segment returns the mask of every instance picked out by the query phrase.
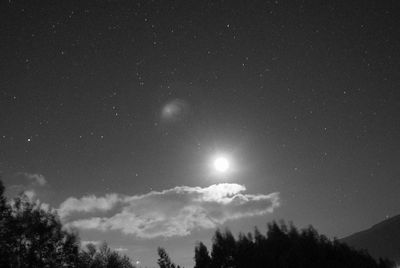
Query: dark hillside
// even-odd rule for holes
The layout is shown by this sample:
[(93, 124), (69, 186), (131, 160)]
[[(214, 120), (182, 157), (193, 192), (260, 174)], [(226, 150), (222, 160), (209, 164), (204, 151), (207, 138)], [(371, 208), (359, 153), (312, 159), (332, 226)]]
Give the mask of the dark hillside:
[(370, 228), (366, 230), (359, 232), (349, 236), (342, 239), (340, 241), (358, 249), (366, 249), (371, 255), (377, 259), (380, 257), (388, 258), (400, 263), (400, 215), (397, 215), (379, 223), (374, 225)]

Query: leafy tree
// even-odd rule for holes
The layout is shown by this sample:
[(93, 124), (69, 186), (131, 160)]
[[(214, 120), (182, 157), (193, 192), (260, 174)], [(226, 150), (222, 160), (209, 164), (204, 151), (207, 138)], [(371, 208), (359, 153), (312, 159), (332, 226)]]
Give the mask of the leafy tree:
[(126, 255), (122, 256), (115, 251), (111, 250), (108, 246), (106, 242), (105, 242), (100, 245), (98, 250), (94, 244), (89, 244), (86, 246), (86, 250), (81, 251), (79, 259), (79, 268), (134, 268), (130, 260)]
[(94, 245), (88, 245), (86, 251), (79, 249), (78, 236), (77, 234), (63, 230), (62, 225), (58, 217), (54, 212), (42, 209), (39, 204), (33, 203), (24, 195), (17, 197), (8, 203), (4, 195), (4, 187), (2, 181), (0, 181), (0, 267), (5, 268), (46, 267), (50, 268), (54, 267), (105, 268), (133, 268), (129, 258), (111, 250), (105, 243), (97, 250)]
[(0, 215), (2, 220), (7, 216), (8, 216), (9, 207), (7, 206), (6, 199), (4, 195), (5, 188), (1, 180), (0, 181)]
[(14, 199), (11, 205), (7, 204), (4, 195), (4, 188), (1, 182), (0, 192), (1, 228), (1, 235), (0, 249), (1, 255), (0, 259), (1, 267), (75, 267), (78, 256), (78, 239), (76, 235), (62, 229), (62, 226), (56, 214), (42, 209), (36, 204), (31, 203), (26, 196), (22, 195)]
[(1, 180), (0, 181), (0, 267), (8, 267), (11, 251), (10, 245), (12, 241), (9, 235), (10, 233), (10, 224), (9, 224), (11, 216), (11, 212), (10, 208), (7, 204), (6, 199), (4, 195), (4, 191), (5, 189)]

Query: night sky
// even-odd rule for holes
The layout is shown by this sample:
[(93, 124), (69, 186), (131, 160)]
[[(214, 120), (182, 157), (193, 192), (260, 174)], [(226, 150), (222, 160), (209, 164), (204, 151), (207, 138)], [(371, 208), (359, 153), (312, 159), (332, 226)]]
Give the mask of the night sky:
[[(57, 209), (65, 224), (79, 230), (82, 241), (107, 241), (109, 245), (145, 265), (156, 266), (156, 247), (163, 245), (176, 263), (189, 267), (193, 266), (194, 244), (200, 240), (209, 243), (215, 228), (228, 226), (234, 233), (251, 231), (256, 224), (263, 232), (268, 221), (283, 219), (301, 227), (311, 224), (320, 232), (332, 237), (342, 237), (366, 228), (386, 218), (400, 213), (400, 35), (400, 10), (395, 1), (151, 1), (10, 1), (0, 3), (0, 173), (10, 197), (23, 190), (32, 198)], [(213, 166), (214, 158), (221, 156), (228, 162), (219, 170)]]

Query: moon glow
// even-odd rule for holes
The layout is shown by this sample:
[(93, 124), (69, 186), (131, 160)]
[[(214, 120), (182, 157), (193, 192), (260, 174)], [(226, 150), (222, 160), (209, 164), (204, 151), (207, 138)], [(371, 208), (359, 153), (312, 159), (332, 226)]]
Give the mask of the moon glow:
[(219, 172), (223, 173), (229, 170), (230, 164), (227, 158), (223, 157), (217, 157), (214, 161), (214, 168)]

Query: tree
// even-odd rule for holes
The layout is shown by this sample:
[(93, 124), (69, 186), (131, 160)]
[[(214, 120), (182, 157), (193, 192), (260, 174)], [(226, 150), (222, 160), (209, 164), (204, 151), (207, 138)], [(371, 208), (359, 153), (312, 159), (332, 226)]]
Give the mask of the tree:
[(201, 242), (200, 242), (196, 245), (195, 250), (195, 264), (194, 268), (209, 268), (211, 264), (211, 260), (207, 247)]
[(2, 181), (0, 181), (0, 268), (47, 267), (112, 268), (133, 268), (129, 258), (111, 250), (105, 242), (98, 251), (94, 245), (88, 245), (87, 250), (80, 250), (79, 245), (79, 239), (77, 234), (63, 230), (63, 227), (56, 213), (49, 210), (45, 210), (41, 208), (40, 204), (31, 202), (25, 195), (21, 195), (8, 202), (4, 195), (4, 187)]
[(134, 268), (130, 260), (127, 256), (121, 256), (118, 252), (111, 250), (105, 241), (98, 247), (98, 250), (94, 244), (89, 244), (86, 246), (86, 250), (82, 250), (80, 254), (79, 263), (79, 268)]
[(10, 244), (12, 241), (9, 235), (10, 233), (10, 224), (9, 224), (11, 216), (11, 212), (10, 208), (7, 203), (4, 194), (5, 189), (1, 180), (0, 181), (0, 267), (8, 267), (11, 251)]
[(1, 216), (0, 220), (4, 219), (5, 215), (7, 215), (9, 210), (9, 207), (7, 206), (6, 199), (4, 195), (5, 188), (1, 180), (0, 181), (0, 216)]
[[(393, 262), (386, 260), (375, 261), (366, 251), (358, 251), (336, 240), (332, 241), (320, 234), (311, 226), (303, 230), (299, 231), (292, 225), (288, 227), (284, 222), (279, 224), (273, 222), (268, 225), (268, 229), (266, 235), (261, 234), (256, 228), (253, 235), (250, 234), (246, 235), (240, 234), (237, 240), (228, 229), (222, 233), (219, 229), (214, 233), (210, 263), (212, 268), (245, 268), (249, 267), (258, 268), (268, 267), (281, 268), (318, 268), (322, 267), (329, 268), (343, 267), (344, 268), (394, 268)], [(195, 268), (200, 268), (207, 267), (207, 258), (208, 254), (207, 249), (203, 244), (199, 243), (195, 249), (195, 260), (196, 264)]]
[(77, 235), (63, 230), (57, 215), (54, 213), (40, 208), (39, 204), (31, 203), (27, 197), (22, 195), (12, 200), (11, 205), (6, 201), (4, 194), (4, 186), (0, 181), (0, 210), (1, 216), (0, 223), (1, 227), (0, 240), (0, 261), (1, 267), (74, 267), (77, 261), (79, 248)]
[(241, 233), (240, 232), (236, 245), (236, 254), (235, 259), (237, 263), (238, 267), (243, 267), (252, 262), (253, 255), (253, 247), (254, 249), (253, 243), (253, 239), (251, 233), (245, 235)]
[(177, 268), (180, 266), (176, 267), (176, 266), (170, 259), (165, 249), (160, 247), (159, 246), (158, 251), (159, 258), (157, 262), (160, 268)]
[(211, 267), (218, 268), (223, 268), (232, 267), (234, 262), (234, 257), (236, 254), (236, 242), (234, 237), (230, 231), (227, 228), (224, 233), (219, 230), (216, 231), (214, 236), (213, 241), (211, 256)]

